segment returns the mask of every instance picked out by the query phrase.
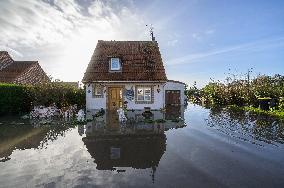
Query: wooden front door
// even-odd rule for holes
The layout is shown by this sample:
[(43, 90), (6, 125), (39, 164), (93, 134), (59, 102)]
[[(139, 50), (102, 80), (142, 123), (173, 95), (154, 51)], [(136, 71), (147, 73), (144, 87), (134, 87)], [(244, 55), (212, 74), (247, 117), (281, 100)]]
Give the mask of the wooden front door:
[(109, 87), (108, 90), (108, 110), (117, 110), (117, 109), (122, 107), (123, 103), (122, 98), (122, 88), (120, 87)]

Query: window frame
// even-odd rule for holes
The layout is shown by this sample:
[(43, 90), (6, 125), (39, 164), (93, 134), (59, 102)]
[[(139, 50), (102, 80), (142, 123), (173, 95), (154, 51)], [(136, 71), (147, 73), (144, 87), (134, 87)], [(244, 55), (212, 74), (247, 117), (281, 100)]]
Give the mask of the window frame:
[[(109, 71), (112, 72), (120, 72), (122, 68), (121, 63), (121, 59), (118, 57), (112, 57), (110, 58), (110, 62)], [(118, 67), (117, 68), (113, 68), (113, 66), (112, 66), (114, 62), (113, 61), (114, 59), (117, 60), (118, 64)]]
[(95, 98), (103, 98), (104, 96), (104, 87), (98, 84), (93, 84), (92, 91), (92, 96)]
[[(136, 104), (150, 104), (154, 102), (154, 88), (153, 86), (145, 85), (139, 85), (135, 87), (135, 91), (136, 95), (135, 100)], [(143, 99), (141, 99), (141, 96), (143, 96)], [(140, 90), (142, 91), (139, 91)]]

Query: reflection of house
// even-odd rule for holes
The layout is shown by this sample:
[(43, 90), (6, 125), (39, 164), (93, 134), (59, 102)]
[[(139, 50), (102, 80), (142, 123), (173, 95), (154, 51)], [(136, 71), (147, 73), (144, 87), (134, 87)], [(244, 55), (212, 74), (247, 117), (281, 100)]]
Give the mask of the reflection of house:
[(165, 107), (167, 104), (184, 105), (184, 84), (180, 82), (167, 80), (167, 78), (163, 64), (157, 41), (105, 41), (99, 40), (93, 55), (84, 76), (83, 81), (86, 85), (86, 106), (88, 110), (93, 109), (115, 109), (126, 104), (128, 109), (142, 109), (145, 107), (149, 107), (152, 109), (159, 109)]
[(93, 111), (90, 111), (86, 114), (88, 119), (93, 118), (93, 121), (89, 121), (85, 127), (78, 127), (78, 131), (82, 136), (84, 132), (86, 136), (82, 139), (88, 151), (94, 160), (99, 170), (115, 170), (118, 172), (123, 172), (127, 170), (127, 168), (144, 169), (151, 169), (152, 182), (155, 178), (155, 173), (161, 159), (166, 150), (166, 138), (165, 131), (174, 128), (180, 128), (186, 126), (183, 120), (183, 110), (179, 110), (180, 114), (174, 113), (174, 119), (179, 121), (166, 120), (162, 122), (156, 121), (163, 119), (168, 112), (156, 111), (150, 111), (154, 114), (149, 119), (142, 115), (143, 110), (132, 110), (127, 112), (127, 121), (123, 123), (117, 122), (117, 113), (109, 113), (108, 111), (104, 114), (98, 117), (94, 116)]
[(164, 133), (164, 125), (149, 125), (145, 126), (137, 122), (133, 122), (122, 125), (114, 123), (110, 126), (106, 124), (108, 116), (106, 116), (98, 117), (93, 121), (88, 123), (85, 130), (86, 136), (82, 139), (88, 151), (94, 160), (99, 170), (117, 170), (117, 172), (124, 172), (128, 168), (143, 169), (150, 168), (151, 170), (152, 181), (154, 181), (154, 177), (157, 166), (158, 167), (160, 160), (166, 149), (166, 136)]
[(119, 136), (101, 136), (92, 137), (88, 136), (82, 139), (84, 142), (88, 151), (94, 159), (97, 165), (97, 169), (102, 170), (113, 170), (117, 167), (130, 167), (138, 169), (153, 168), (157, 167), (162, 156), (166, 149), (166, 139), (165, 134), (156, 134), (158, 135), (131, 136), (127, 135)]
[[(143, 117), (143, 110), (128, 110), (126, 114), (127, 120), (125, 123), (127, 125), (127, 129), (123, 129), (126, 127), (120, 125), (119, 120), (118, 122), (117, 112), (108, 111), (103, 115), (98, 117), (94, 117), (98, 110), (87, 111), (86, 118), (89, 119), (95, 119), (92, 121), (87, 123), (86, 130), (86, 134), (93, 133), (97, 133), (102, 134), (99, 132), (105, 132), (105, 129), (108, 129), (107, 134), (111, 133), (114, 134), (121, 134), (122, 131), (127, 132), (130, 134), (140, 134), (139, 129), (142, 129), (142, 131), (150, 130), (153, 133), (158, 132), (162, 129), (162, 131), (166, 131), (173, 128), (181, 128), (185, 126), (184, 117), (184, 110), (183, 106), (177, 105), (179, 106), (170, 105), (172, 106), (167, 107), (165, 111), (155, 110), (151, 111), (152, 115), (148, 118)], [(156, 121), (160, 120), (164, 120), (164, 123), (158, 123), (163, 127), (158, 127)], [(146, 119), (153, 121), (150, 123)]]
[(0, 82), (8, 83), (27, 84), (35, 84), (49, 81), (48, 77), (41, 67), (37, 61), (14, 61), (6, 51), (0, 51)]

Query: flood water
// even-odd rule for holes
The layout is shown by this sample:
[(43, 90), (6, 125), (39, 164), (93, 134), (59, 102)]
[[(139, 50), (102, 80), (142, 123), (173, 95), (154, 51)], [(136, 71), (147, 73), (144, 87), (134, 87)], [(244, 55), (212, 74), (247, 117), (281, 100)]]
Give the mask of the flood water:
[[(0, 117), (0, 187), (196, 187), (284, 187), (284, 122), (280, 120), (263, 116), (252, 115), (242, 111), (216, 108), (208, 109), (190, 104), (183, 114), (183, 109), (163, 112), (153, 111), (152, 121), (146, 121), (141, 111), (129, 112), (127, 122), (120, 125), (115, 114), (107, 113), (100, 117), (94, 117), (91, 111), (89, 116), (95, 119), (84, 125), (72, 126), (61, 121), (45, 122), (33, 122), (15, 117)], [(166, 119), (166, 122), (161, 122), (152, 123), (158, 119)], [(179, 117), (184, 118), (183, 122)]]

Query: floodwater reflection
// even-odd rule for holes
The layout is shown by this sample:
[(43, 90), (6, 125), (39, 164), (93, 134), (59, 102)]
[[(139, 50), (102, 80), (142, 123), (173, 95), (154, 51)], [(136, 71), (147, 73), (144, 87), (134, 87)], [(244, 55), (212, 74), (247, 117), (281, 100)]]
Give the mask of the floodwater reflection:
[(264, 142), (268, 144), (273, 144), (275, 145), (284, 143), (284, 121), (280, 119), (265, 115), (258, 115), (250, 113), (240, 109), (234, 108), (221, 108), (215, 107), (217, 108), (211, 108), (207, 119), (207, 125), (215, 128), (219, 131), (223, 133), (242, 140), (251, 142), (252, 143), (261, 145), (261, 142)]
[[(151, 121), (143, 116), (143, 111), (128, 111), (126, 116), (129, 119), (123, 123), (118, 121), (118, 117), (116, 112), (110, 112), (108, 111), (103, 115), (99, 117), (95, 117), (93, 121), (87, 123), (85, 130), (85, 135), (82, 139), (88, 151), (94, 160), (98, 170), (115, 170), (118, 172), (125, 172), (126, 168), (143, 169), (150, 168), (152, 173), (151, 175), (154, 182), (154, 174), (161, 158), (166, 150), (166, 138), (165, 131), (174, 128), (180, 128), (185, 126), (184, 120), (182, 119), (183, 114), (172, 117), (176, 119), (173, 123), (173, 119), (165, 120), (166, 113), (159, 111), (152, 111)], [(88, 116), (90, 117), (97, 112), (93, 112)], [(83, 131), (81, 127), (79, 132)]]
[(19, 117), (8, 117), (3, 120), (1, 117), (0, 122), (1, 120), (0, 127), (0, 162), (4, 162), (10, 160), (10, 156), (13, 152), (15, 150), (38, 149), (43, 149), (47, 146), (48, 142), (51, 142), (57, 139), (57, 137), (64, 135), (64, 132), (70, 129), (70, 125), (66, 124), (61, 121), (54, 121), (48, 124), (47, 125), (45, 120), (43, 125), (43, 122), (27, 120), (20, 119)]
[(279, 119), (253, 115), (236, 109), (220, 108), (207, 109), (190, 104), (184, 113), (183, 108), (173, 107), (163, 111), (152, 111), (152, 115), (143, 115), (143, 111), (127, 111), (127, 122), (119, 122), (117, 112), (108, 112), (98, 115), (94, 112), (87, 112), (88, 122), (84, 125), (76, 125), (60, 120), (53, 120), (35, 121), (25, 120), (15, 117), (0, 117), (0, 187), (130, 187), (241, 187), (284, 187), (284, 165), (283, 122)]

